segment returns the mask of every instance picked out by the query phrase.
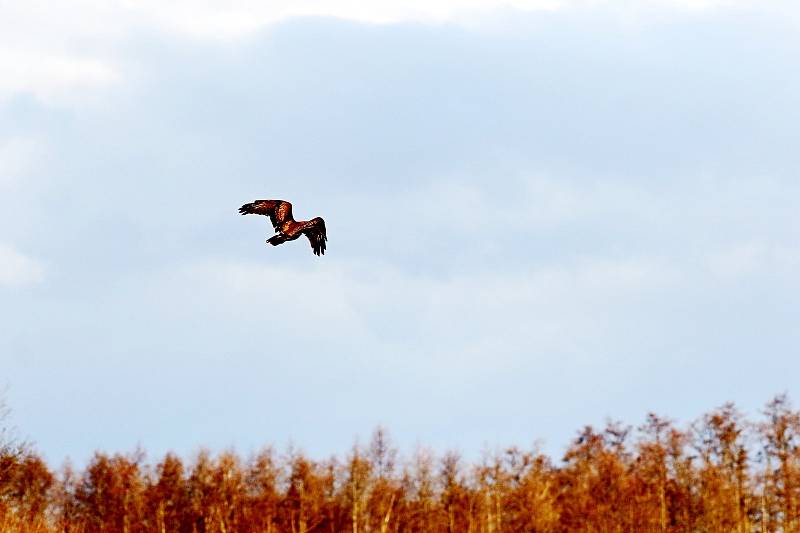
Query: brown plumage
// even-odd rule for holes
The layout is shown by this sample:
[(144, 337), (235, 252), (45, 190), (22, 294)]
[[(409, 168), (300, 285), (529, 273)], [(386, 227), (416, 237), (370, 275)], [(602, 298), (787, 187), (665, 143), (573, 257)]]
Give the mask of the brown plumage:
[(325, 253), (327, 240), (325, 223), (323, 219), (319, 217), (306, 221), (295, 221), (292, 216), (292, 204), (282, 200), (257, 200), (251, 203), (245, 204), (239, 208), (239, 213), (243, 215), (250, 214), (256, 214), (268, 216), (276, 232), (274, 236), (265, 241), (274, 246), (297, 239), (303, 234), (309, 239), (314, 255), (320, 255)]

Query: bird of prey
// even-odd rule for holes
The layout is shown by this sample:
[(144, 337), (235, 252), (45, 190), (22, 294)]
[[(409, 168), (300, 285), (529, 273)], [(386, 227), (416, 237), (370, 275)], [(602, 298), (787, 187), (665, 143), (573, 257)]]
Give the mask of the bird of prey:
[(256, 214), (268, 216), (276, 232), (274, 236), (265, 241), (274, 246), (297, 239), (302, 235), (306, 236), (310, 242), (314, 254), (318, 256), (325, 253), (327, 240), (325, 222), (320, 216), (307, 221), (294, 221), (292, 214), (292, 204), (282, 200), (257, 200), (239, 207), (239, 213), (243, 215), (250, 214)]

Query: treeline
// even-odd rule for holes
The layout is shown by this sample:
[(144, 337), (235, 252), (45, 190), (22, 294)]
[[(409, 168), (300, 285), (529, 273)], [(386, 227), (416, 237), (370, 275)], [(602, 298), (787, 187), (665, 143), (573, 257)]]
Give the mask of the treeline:
[(557, 462), (536, 450), (509, 448), (468, 464), (454, 451), (438, 457), (424, 449), (401, 461), (385, 430), (376, 430), (367, 446), (356, 446), (343, 457), (315, 461), (297, 450), (279, 454), (268, 448), (246, 459), (232, 452), (200, 453), (189, 462), (169, 453), (155, 464), (147, 464), (141, 451), (128, 455), (96, 453), (84, 470), (78, 472), (67, 466), (54, 473), (29, 446), (4, 442), (0, 448), (0, 532), (169, 533), (447, 532), (486, 533), (517, 532), (800, 532), (800, 415), (783, 394), (768, 402), (759, 421), (747, 422), (731, 403), (707, 414), (686, 428), (678, 428), (669, 420), (651, 414), (638, 429), (611, 422), (601, 430), (585, 427)]

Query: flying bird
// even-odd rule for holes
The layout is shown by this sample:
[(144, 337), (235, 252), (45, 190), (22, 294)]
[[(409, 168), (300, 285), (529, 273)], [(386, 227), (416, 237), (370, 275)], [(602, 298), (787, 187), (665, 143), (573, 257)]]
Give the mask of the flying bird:
[(295, 221), (292, 215), (292, 204), (282, 200), (258, 200), (242, 205), (239, 209), (240, 215), (255, 214), (268, 216), (276, 232), (274, 236), (265, 241), (274, 246), (297, 239), (302, 235), (306, 236), (310, 242), (314, 254), (318, 256), (325, 253), (327, 240), (325, 222), (320, 216), (307, 221)]

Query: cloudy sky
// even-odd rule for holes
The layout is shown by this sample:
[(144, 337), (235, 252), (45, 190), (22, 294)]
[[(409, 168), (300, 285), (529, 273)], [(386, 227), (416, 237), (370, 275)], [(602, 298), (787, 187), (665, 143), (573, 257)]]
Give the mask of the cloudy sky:
[[(188, 2), (79, 0), (72, 2), (0, 2), (0, 376), (14, 424), (55, 465), (67, 457), (81, 463), (96, 449), (127, 452), (139, 444), (156, 456), (170, 449), (186, 455), (201, 446), (249, 451), (267, 443), (295, 443), (317, 457), (341, 452), (382, 423), (405, 451), (421, 444), (476, 453), (484, 446), (527, 445), (538, 439), (557, 456), (583, 424), (601, 424), (608, 416), (638, 425), (651, 410), (685, 422), (730, 399), (752, 415), (776, 392), (800, 397), (800, 243), (798, 122), (800, 118), (800, 8), (788, 1), (393, 0)], [(298, 218), (325, 217), (329, 233), (328, 254), (318, 259), (304, 240), (276, 248), (263, 245), (271, 230), (263, 218), (237, 216), (238, 205), (258, 198), (288, 198)]]

